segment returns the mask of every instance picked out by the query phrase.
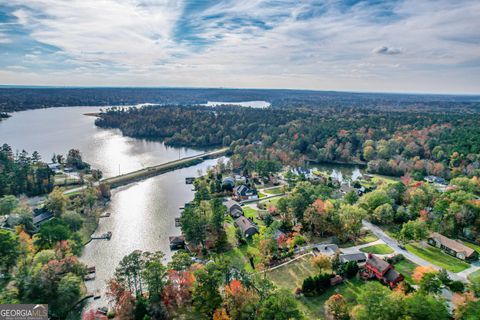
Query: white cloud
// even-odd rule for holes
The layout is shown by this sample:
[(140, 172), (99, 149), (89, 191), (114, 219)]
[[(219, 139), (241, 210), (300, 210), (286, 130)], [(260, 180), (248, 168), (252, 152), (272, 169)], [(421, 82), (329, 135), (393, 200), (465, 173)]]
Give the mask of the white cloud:
[[(349, 10), (342, 10), (336, 1), (325, 1), (320, 13), (302, 20), (301, 15), (312, 10), (313, 1), (273, 1), (252, 0), (238, 1), (228, 0), (220, 1), (208, 8), (189, 13), (184, 11), (187, 3), (179, 0), (72, 0), (68, 1), (56, 0), (11, 0), (12, 4), (20, 4), (23, 8), (15, 11), (18, 21), (28, 29), (35, 40), (60, 48), (65, 60), (75, 65), (76, 81), (85, 81), (84, 85), (142, 85), (268, 87), (300, 87), (314, 89), (425, 91), (480, 91), (480, 67), (462, 70), (456, 67), (463, 62), (480, 58), (480, 21), (476, 13), (480, 12), (480, 1), (425, 1), (405, 0), (388, 9), (392, 11), (391, 18), (380, 15), (385, 8), (361, 3)], [(209, 41), (207, 45), (200, 46), (189, 40), (178, 41), (177, 26), (183, 17), (194, 27), (193, 36)], [(69, 80), (72, 70), (43, 75), (51, 82)], [(239, 22), (234, 19), (250, 19), (264, 23), (267, 27)], [(5, 82), (15, 80), (3, 74), (0, 81)]]

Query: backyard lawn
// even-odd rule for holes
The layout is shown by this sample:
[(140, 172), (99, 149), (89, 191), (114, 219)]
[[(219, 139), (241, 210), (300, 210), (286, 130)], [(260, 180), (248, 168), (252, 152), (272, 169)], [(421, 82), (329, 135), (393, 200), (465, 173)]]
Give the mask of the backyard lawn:
[(424, 248), (420, 243), (412, 243), (405, 246), (407, 250), (420, 257), (440, 267), (453, 272), (458, 272), (462, 271), (466, 269), (471, 266), (469, 264), (458, 259), (448, 255), (444, 253), (440, 250), (426, 244)]
[(473, 249), (479, 253), (480, 253), (480, 245), (473, 244), (469, 242), (463, 241), (462, 242), (464, 245)]
[(344, 283), (331, 288), (321, 296), (313, 297), (301, 297), (299, 300), (302, 309), (305, 313), (308, 319), (325, 319), (324, 312), (324, 304), (327, 299), (331, 296), (336, 293), (342, 294), (352, 308), (356, 303), (356, 298), (358, 293), (360, 289), (366, 282), (363, 281), (356, 278), (353, 278), (348, 280), (344, 281)]
[(366, 247), (360, 249), (360, 251), (367, 253), (378, 254), (382, 255), (386, 254), (390, 254), (394, 252), (394, 250), (387, 245), (385, 244), (376, 244), (378, 245), (374, 245)]
[(281, 186), (279, 187), (277, 187), (266, 190), (263, 190), (263, 192), (271, 195), (276, 194), (274, 195), (278, 194), (282, 194), (283, 192), (283, 188), (285, 187)]
[(407, 259), (405, 259), (400, 261), (394, 265), (395, 270), (401, 273), (404, 277), (407, 282), (413, 285), (414, 284), (411, 277), (413, 271), (417, 266), (416, 264), (411, 261)]
[(286, 265), (271, 271), (267, 272), (267, 277), (275, 284), (279, 287), (288, 289), (289, 291), (293, 292), (296, 288), (301, 287), (304, 279), (310, 276), (316, 275), (319, 271), (314, 267), (312, 266), (310, 261), (312, 256), (307, 256), (299, 259)]
[(247, 206), (243, 206), (242, 209), (244, 213), (245, 217), (253, 219), (256, 224), (259, 225), (264, 225), (263, 221), (259, 219), (258, 218), (258, 210), (255, 210), (254, 208)]
[(350, 241), (339, 245), (341, 249), (342, 248), (345, 248), (353, 246), (361, 245), (376, 241), (379, 238), (374, 235), (374, 234), (369, 231), (364, 235), (363, 235), (358, 238), (357, 238), (355, 242)]

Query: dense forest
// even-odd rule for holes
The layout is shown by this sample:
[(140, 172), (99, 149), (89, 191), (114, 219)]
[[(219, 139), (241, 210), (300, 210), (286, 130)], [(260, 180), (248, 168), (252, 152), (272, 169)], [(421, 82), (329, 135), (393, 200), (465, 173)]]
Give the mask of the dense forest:
[(47, 165), (41, 161), (41, 158), (38, 152), (33, 152), (31, 156), (25, 151), (14, 154), (11, 147), (5, 143), (0, 149), (0, 196), (9, 194), (16, 195), (25, 194), (29, 196), (34, 196), (47, 193), (51, 191), (53, 187), (53, 173)]
[(466, 114), (459, 112), (444, 113), (433, 110), (421, 111), (393, 111), (356, 108), (337, 109), (333, 108), (314, 109), (308, 108), (285, 109), (281, 108), (259, 109), (226, 106), (214, 108), (198, 106), (161, 106), (144, 108), (113, 108), (106, 111), (95, 121), (98, 126), (108, 128), (118, 128), (126, 135), (141, 138), (164, 140), (167, 145), (204, 147), (219, 146), (230, 146), (233, 153), (232, 160), (240, 167), (249, 161), (253, 163), (260, 159), (278, 160), (285, 164), (304, 165), (306, 161), (327, 162), (366, 163), (371, 172), (399, 176), (409, 173), (421, 178), (431, 174), (449, 178), (463, 174), (470, 176), (478, 174), (480, 167), (480, 140), (479, 115), (475, 113)]
[(128, 105), (146, 103), (183, 105), (190, 104), (201, 104), (211, 101), (223, 101), (234, 102), (258, 100), (264, 100), (270, 102), (274, 108), (281, 107), (304, 107), (321, 108), (332, 107), (336, 109), (353, 106), (357, 107), (406, 109), (412, 107), (419, 109), (428, 109), (435, 108), (439, 110), (450, 111), (454, 105), (456, 110), (479, 110), (480, 100), (479, 96), (396, 94), (368, 93), (358, 93), (327, 91), (295, 90), (252, 89), (192, 88), (84, 88), (79, 87), (65, 88), (41, 87), (0, 87), (0, 111), (7, 112), (39, 108), (69, 106), (99, 106)]

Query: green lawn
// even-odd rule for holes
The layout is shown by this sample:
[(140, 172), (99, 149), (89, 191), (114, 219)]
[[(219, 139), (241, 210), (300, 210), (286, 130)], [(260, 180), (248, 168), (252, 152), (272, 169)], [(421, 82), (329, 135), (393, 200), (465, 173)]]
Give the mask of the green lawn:
[(342, 244), (338, 245), (342, 248), (345, 248), (358, 245), (361, 245), (373, 242), (379, 239), (372, 233), (370, 231), (364, 235), (357, 238), (355, 242), (349, 242)]
[(414, 284), (412, 280), (411, 276), (414, 270), (418, 265), (407, 259), (404, 259), (394, 265), (395, 270), (396, 270), (402, 274), (407, 282), (413, 285)]
[[(308, 319), (324, 319), (324, 303), (330, 296), (336, 293), (342, 294), (348, 302), (354, 305), (359, 290), (366, 282), (363, 281), (356, 278), (346, 280), (344, 283), (331, 288), (327, 292), (320, 296), (312, 297), (302, 297), (298, 299), (302, 310), (306, 315)], [(287, 265), (267, 273), (267, 277), (279, 288), (285, 288), (293, 292), (296, 288), (301, 287), (304, 279), (309, 276), (317, 274), (317, 272), (315, 268), (311, 266), (310, 261), (311, 257), (305, 257)]]
[(471, 282), (480, 284), (480, 270), (478, 270), (474, 272), (469, 275), (468, 277)]
[(412, 243), (405, 246), (407, 250), (420, 257), (440, 267), (453, 272), (460, 272), (466, 269), (471, 266), (469, 264), (458, 259), (448, 255), (444, 253), (440, 250), (434, 247), (427, 245), (424, 247), (417, 243)]
[(324, 319), (324, 304), (327, 299), (331, 296), (336, 293), (342, 294), (352, 308), (356, 303), (356, 298), (358, 294), (360, 289), (366, 282), (363, 281), (356, 278), (353, 278), (348, 280), (344, 281), (344, 283), (331, 288), (321, 296), (313, 297), (301, 297), (299, 300), (302, 309), (306, 315), (308, 319)]
[(387, 245), (385, 244), (376, 244), (378, 245), (374, 245), (366, 247), (360, 249), (360, 251), (367, 253), (379, 254), (383, 255), (386, 254), (390, 254), (394, 252), (394, 250)]
[(267, 194), (262, 192), (260, 192), (259, 191), (258, 196), (260, 199), (267, 197)]
[(473, 244), (469, 242), (465, 241), (462, 241), (462, 242), (464, 245), (473, 249), (479, 253), (480, 253), (480, 245)]
[(284, 188), (282, 185), (281, 187), (271, 188), (273, 189), (264, 190), (263, 192), (271, 195), (282, 194), (283, 192), (283, 188)]
[[(237, 240), (236, 235), (235, 228), (232, 224), (227, 224), (225, 228), (227, 235), (227, 239), (231, 246), (231, 249), (223, 254), (224, 256), (228, 257), (232, 264), (234, 266), (239, 269), (244, 269), (249, 272), (254, 272), (250, 264), (247, 253), (248, 250), (252, 251), (253, 253), (258, 252), (258, 249), (251, 245), (251, 241), (244, 245), (239, 246)], [(255, 255), (258, 256), (258, 254)]]
[(262, 225), (264, 224), (262, 220), (258, 219), (258, 210), (255, 210), (254, 208), (247, 206), (243, 206), (242, 209), (246, 218), (252, 218), (257, 225)]
[(282, 197), (274, 197), (276, 198), (272, 198), (267, 200), (264, 200), (259, 202), (267, 204), (267, 206), (268, 208), (268, 205), (273, 204), (271, 205), (276, 205), (278, 202)]

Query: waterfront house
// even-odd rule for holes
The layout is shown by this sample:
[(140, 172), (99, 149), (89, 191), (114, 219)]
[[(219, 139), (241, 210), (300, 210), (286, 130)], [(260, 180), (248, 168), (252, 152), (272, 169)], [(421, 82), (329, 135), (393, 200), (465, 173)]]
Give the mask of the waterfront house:
[(185, 247), (185, 240), (184, 236), (170, 236), (169, 239), (170, 249), (173, 250), (184, 249)]
[(339, 257), (339, 258), (342, 263), (346, 263), (351, 261), (355, 261), (357, 264), (361, 263), (365, 263), (367, 259), (367, 256), (364, 254), (366, 253), (358, 252), (360, 253), (345, 254), (341, 254)]
[(400, 282), (404, 280), (403, 275), (396, 271), (392, 265), (378, 257), (370, 253), (369, 252), (368, 258), (364, 267), (361, 273), (361, 277), (365, 280), (375, 278), (384, 283), (388, 285), (392, 288), (396, 286)]
[(233, 177), (227, 177), (222, 180), (222, 188), (223, 190), (227, 190), (232, 191), (235, 186), (235, 181)]
[(258, 228), (254, 222), (244, 216), (241, 216), (235, 220), (235, 224), (240, 230), (243, 237), (247, 238), (251, 237), (255, 234), (258, 233)]
[(436, 232), (432, 232), (428, 237), (427, 242), (431, 245), (436, 247), (440, 249), (446, 253), (451, 255), (459, 259), (464, 260), (474, 260), (478, 259), (478, 254), (475, 250), (471, 248), (466, 246), (462, 243), (444, 236)]
[(234, 218), (237, 218), (243, 215), (243, 211), (241, 205), (237, 202), (233, 200), (227, 200), (224, 204), (227, 208), (228, 213)]
[(254, 189), (252, 189), (245, 185), (239, 185), (233, 189), (233, 198), (237, 200), (244, 200), (251, 199), (257, 197), (257, 191)]

